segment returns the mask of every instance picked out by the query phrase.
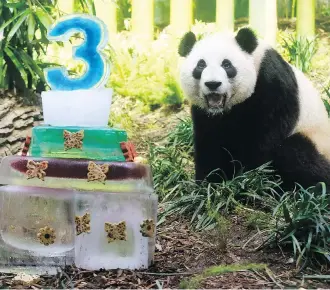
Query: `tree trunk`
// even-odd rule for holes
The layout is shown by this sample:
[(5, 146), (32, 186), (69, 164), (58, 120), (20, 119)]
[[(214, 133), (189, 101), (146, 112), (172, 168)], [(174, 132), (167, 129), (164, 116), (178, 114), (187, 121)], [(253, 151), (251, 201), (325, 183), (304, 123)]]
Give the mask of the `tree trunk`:
[(37, 107), (33, 106), (25, 106), (18, 102), (14, 95), (8, 92), (0, 91), (0, 155), (0, 159), (5, 156), (9, 155), (13, 155), (19, 153), (22, 149), (27, 135), (30, 135), (32, 127), (37, 124), (42, 119), (40, 111)]
[(132, 19), (131, 17), (132, 32), (140, 38), (147, 41), (153, 40), (154, 30), (153, 22), (154, 18), (154, 9), (153, 0), (132, 0)]
[(192, 0), (171, 0), (170, 5), (170, 22), (172, 30), (172, 31), (178, 35), (181, 35), (189, 31), (191, 27), (193, 20), (193, 11)]
[(306, 38), (314, 37), (315, 33), (315, 0), (298, 0), (297, 5), (297, 35)]
[(102, 20), (107, 26), (110, 36), (117, 33), (117, 4), (109, 0), (106, 1), (102, 0), (94, 0), (95, 7), (96, 11), (96, 16)]
[(219, 26), (220, 31), (234, 31), (234, 0), (217, 0), (216, 13), (216, 21), (218, 28)]

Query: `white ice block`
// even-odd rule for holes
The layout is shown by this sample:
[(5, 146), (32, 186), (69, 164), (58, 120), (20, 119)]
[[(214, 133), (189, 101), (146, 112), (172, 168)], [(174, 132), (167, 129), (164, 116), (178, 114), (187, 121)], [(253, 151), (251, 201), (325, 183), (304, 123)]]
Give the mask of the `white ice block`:
[(46, 91), (41, 93), (43, 110), (44, 122), (46, 125), (57, 126), (71, 126), (102, 127), (108, 125), (113, 89), (98, 88), (99, 89), (66, 91)]
[[(155, 242), (156, 226), (153, 226), (154, 234), (144, 237), (140, 231), (141, 225), (145, 220), (149, 220), (156, 225), (157, 220), (157, 195), (145, 193), (140, 194), (136, 193), (118, 193), (78, 192), (76, 196), (76, 213), (81, 226), (84, 215), (90, 215), (90, 232), (84, 231), (76, 236), (75, 253), (75, 262), (76, 266), (87, 270), (110, 269), (140, 269), (147, 268), (152, 263), (154, 254)], [(121, 222), (126, 222), (126, 240), (116, 240), (108, 243), (108, 235), (111, 237), (116, 237), (116, 232), (106, 232), (105, 223), (117, 224)]]
[(34, 271), (35, 268), (37, 273), (45, 273), (52, 269), (63, 266), (73, 264), (74, 260), (74, 198), (75, 192), (71, 190), (49, 189), (45, 188), (14, 186), (2, 186), (0, 189), (0, 209), (1, 221), (0, 226), (1, 230), (0, 243), (0, 265), (1, 271), (6, 271), (10, 272), (18, 267), (23, 267), (24, 271)]

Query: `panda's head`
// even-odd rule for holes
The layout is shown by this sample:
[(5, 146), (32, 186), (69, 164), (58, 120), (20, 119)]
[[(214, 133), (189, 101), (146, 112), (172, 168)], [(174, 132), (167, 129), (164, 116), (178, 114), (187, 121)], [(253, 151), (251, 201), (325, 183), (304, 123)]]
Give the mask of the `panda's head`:
[(255, 87), (257, 76), (257, 71), (253, 57), (253, 53), (256, 49), (258, 45), (258, 41), (254, 33), (248, 28), (242, 28), (236, 35), (229, 33), (222, 33), (211, 35), (197, 42), (193, 32), (188, 32), (181, 41), (179, 48), (179, 54), (185, 58), (181, 68), (181, 86), (186, 96), (190, 99), (191, 103), (196, 105), (213, 114), (218, 114), (229, 110), (235, 105), (242, 102), (251, 96)]

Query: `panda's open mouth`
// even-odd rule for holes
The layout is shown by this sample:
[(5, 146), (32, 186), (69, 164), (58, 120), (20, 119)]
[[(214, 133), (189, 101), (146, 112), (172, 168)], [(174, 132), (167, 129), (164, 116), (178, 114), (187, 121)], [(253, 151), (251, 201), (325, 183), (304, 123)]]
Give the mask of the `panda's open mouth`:
[(206, 101), (209, 108), (219, 108), (223, 109), (225, 105), (227, 97), (227, 96), (226, 92), (225, 94), (213, 93), (211, 93), (204, 96)]

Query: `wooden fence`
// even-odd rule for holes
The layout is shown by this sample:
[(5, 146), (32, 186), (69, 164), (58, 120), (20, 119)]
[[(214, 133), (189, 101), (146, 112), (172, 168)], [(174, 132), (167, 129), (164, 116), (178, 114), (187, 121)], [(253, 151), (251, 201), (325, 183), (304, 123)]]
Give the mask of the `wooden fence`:
[[(262, 37), (272, 45), (276, 45), (277, 17), (277, 0), (249, 0), (249, 23), (259, 34)], [(132, 32), (148, 41), (154, 39), (154, 0), (132, 0), (131, 26)], [(170, 0), (170, 24), (174, 32), (180, 35), (189, 30), (193, 22), (193, 0)], [(297, 29), (298, 35), (305, 36), (314, 36), (315, 26), (315, 0), (297, 0)], [(234, 0), (216, 0), (216, 9), (214, 12), (216, 15), (216, 23), (219, 31), (227, 30), (234, 31)], [(97, 16), (103, 20), (107, 25), (110, 33), (117, 33), (117, 6), (113, 0), (94, 0)], [(59, 7), (63, 12), (68, 13), (74, 12), (74, 0), (58, 0)]]

